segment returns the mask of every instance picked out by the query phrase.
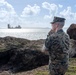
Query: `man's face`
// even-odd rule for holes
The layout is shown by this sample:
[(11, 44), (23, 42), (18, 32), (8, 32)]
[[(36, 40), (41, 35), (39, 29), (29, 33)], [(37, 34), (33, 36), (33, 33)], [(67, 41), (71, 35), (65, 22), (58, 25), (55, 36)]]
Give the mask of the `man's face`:
[(50, 26), (52, 26), (52, 30), (56, 30), (57, 26), (57, 23), (54, 23)]

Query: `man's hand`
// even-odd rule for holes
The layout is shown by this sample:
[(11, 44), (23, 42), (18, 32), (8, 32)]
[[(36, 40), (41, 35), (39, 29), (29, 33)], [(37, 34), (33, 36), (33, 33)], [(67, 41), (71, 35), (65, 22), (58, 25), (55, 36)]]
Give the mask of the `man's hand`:
[(44, 46), (46, 45), (43, 45), (41, 52), (42, 52), (49, 55), (48, 49)]

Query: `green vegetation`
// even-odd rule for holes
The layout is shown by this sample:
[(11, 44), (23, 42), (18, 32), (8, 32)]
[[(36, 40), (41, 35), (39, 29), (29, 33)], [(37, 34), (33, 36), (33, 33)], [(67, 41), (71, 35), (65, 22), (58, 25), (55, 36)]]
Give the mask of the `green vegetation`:
[(49, 75), (49, 72), (47, 71), (43, 72), (38, 72), (34, 75)]
[[(68, 70), (65, 75), (76, 75), (76, 58), (70, 58), (69, 66)], [(49, 74), (48, 70), (42, 71), (44, 70), (39, 71), (41, 70), (37, 71), (36, 70), (35, 75), (49, 75)]]

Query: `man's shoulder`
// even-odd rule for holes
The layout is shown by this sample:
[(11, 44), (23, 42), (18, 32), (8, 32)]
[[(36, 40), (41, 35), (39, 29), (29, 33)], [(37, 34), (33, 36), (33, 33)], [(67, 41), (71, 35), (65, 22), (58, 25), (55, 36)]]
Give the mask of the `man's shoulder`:
[(55, 33), (50, 35), (46, 38), (49, 39), (54, 39), (56, 37)]
[(50, 35), (49, 38), (54, 38), (54, 39), (58, 37), (58, 34), (56, 33), (54, 33)]
[(60, 40), (62, 37), (62, 39), (65, 38), (69, 39), (69, 37), (65, 32), (62, 32), (58, 33), (54, 33), (49, 36), (49, 40), (50, 38), (52, 41), (52, 38), (54, 42), (55, 39)]

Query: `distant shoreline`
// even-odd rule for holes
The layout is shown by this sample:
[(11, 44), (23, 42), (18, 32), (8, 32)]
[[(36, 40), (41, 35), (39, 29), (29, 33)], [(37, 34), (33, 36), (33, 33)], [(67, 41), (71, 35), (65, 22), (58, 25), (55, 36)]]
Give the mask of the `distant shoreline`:
[[(20, 29), (50, 29), (52, 28), (46, 27), (42, 28), (44, 27), (25, 27), (23, 28)], [(1, 29), (19, 29), (21, 28), (0, 28)], [(67, 29), (69, 27), (65, 27), (62, 29)]]

